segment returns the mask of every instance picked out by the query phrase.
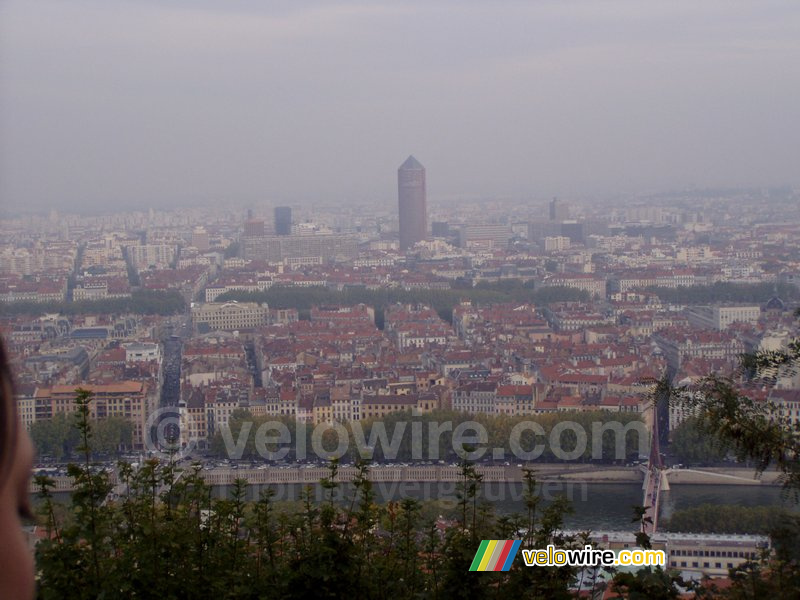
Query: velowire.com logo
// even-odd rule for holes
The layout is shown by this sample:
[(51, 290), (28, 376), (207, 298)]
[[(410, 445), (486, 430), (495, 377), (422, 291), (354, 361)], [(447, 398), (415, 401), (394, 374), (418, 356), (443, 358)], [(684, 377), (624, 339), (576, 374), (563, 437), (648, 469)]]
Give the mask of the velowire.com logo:
[[(545, 549), (522, 549), (524, 564), (529, 567), (554, 567), (568, 566), (601, 568), (602, 567), (659, 566), (664, 567), (666, 563), (666, 553), (662, 550), (643, 549), (639, 548), (614, 550), (595, 548), (588, 544), (581, 548), (560, 549), (551, 544)], [(508, 572), (520, 548), (521, 540), (483, 540), (470, 566), (470, 571), (483, 571)]]
[(472, 571), (509, 571), (515, 557), (518, 552), (521, 542), (520, 540), (483, 540), (478, 549), (469, 570)]

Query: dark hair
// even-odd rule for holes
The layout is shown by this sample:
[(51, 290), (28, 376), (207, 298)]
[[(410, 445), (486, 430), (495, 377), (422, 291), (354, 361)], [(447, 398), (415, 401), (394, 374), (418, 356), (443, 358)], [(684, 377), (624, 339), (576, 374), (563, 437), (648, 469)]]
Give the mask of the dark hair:
[(16, 448), (16, 442), (18, 431), (18, 424), (16, 410), (16, 404), (13, 392), (13, 382), (10, 367), (2, 340), (0, 340), (0, 486), (1, 488), (7, 475), (9, 467), (13, 462), (13, 454)]

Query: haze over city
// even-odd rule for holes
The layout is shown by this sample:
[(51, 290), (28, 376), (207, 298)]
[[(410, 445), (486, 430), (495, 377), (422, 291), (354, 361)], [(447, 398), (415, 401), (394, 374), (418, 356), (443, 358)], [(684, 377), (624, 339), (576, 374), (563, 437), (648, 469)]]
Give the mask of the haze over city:
[(686, 598), (798, 600), (800, 587), (800, 3), (785, 1), (464, 1), (20, 0), (0, 3), (0, 599), (162, 598), (432, 600), (452, 598)]
[(502, 197), (519, 200), (613, 195), (712, 186), (796, 185), (800, 129), (800, 7), (794, 2), (520, 2), (226, 2), (81, 0), (69, 2), (4, 2), (0, 8), (0, 210), (8, 214), (53, 209), (87, 211), (208, 204), (221, 201), (242, 205), (320, 202), (372, 202), (389, 206), (396, 200), (396, 167), (412, 152), (427, 167), (429, 202)]

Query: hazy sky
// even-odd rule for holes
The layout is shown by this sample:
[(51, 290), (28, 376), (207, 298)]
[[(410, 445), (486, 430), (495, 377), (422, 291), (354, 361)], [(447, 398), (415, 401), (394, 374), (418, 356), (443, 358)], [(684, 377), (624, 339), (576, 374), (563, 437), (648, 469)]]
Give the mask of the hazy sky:
[(485, 196), (540, 196), (659, 190), (686, 186), (800, 183), (800, 2), (759, 0), (577, 1), (428, 0), (343, 2), (212, 0), (18, 0), (0, 2), (0, 197), (5, 210), (77, 206), (165, 206), (193, 201), (275, 202), (372, 200), (382, 203), (396, 198), (396, 168), (412, 153), (426, 166), (430, 199)]

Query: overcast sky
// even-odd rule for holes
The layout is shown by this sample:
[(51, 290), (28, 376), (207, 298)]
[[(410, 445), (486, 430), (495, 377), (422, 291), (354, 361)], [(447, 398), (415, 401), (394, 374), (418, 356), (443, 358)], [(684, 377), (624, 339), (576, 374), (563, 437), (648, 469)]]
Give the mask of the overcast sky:
[(166, 206), (196, 202), (392, 201), (396, 196), (396, 168), (412, 153), (426, 166), (430, 200), (482, 196), (545, 197), (659, 190), (689, 186), (796, 184), (800, 181), (800, 3), (794, 0), (544, 1), (411, 0), (403, 1), (136, 0), (0, 1), (0, 193), (5, 210), (79, 207)]

